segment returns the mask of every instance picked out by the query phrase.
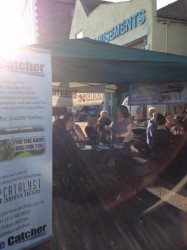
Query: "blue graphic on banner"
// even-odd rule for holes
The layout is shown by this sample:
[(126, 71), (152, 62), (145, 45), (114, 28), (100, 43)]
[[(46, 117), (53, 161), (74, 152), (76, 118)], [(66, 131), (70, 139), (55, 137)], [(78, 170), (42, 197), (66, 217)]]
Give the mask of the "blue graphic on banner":
[(0, 242), (0, 249), (4, 249), (5, 247), (5, 242)]

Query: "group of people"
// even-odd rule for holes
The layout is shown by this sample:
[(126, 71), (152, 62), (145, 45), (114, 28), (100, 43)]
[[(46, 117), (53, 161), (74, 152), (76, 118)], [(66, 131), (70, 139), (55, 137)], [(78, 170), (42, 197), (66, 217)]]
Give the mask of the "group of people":
[(152, 106), (149, 110), (149, 114), (151, 119), (149, 120), (146, 132), (147, 138), (147, 143), (151, 149), (152, 155), (154, 159), (158, 165), (163, 165), (161, 164), (169, 165), (176, 157), (179, 152), (181, 157), (182, 156), (182, 152), (184, 152), (184, 148), (186, 143), (187, 131), (187, 118), (184, 118), (181, 122), (177, 121), (171, 113), (165, 113), (163, 114), (155, 109)]
[[(72, 113), (66, 113), (62, 119), (58, 119), (54, 124), (54, 139), (57, 135), (57, 139), (62, 138), (65, 148), (70, 142), (77, 146), (82, 142), (86, 142), (86, 144), (113, 143), (123, 143), (124, 147), (129, 154), (131, 153), (130, 147), (132, 143), (133, 138), (132, 134), (133, 124), (133, 120), (131, 116), (127, 107), (122, 105), (117, 108), (116, 118), (112, 121), (108, 116), (108, 112), (104, 110), (100, 112), (100, 118), (96, 115), (92, 115), (88, 116), (87, 124), (85, 128), (85, 135), (79, 125), (75, 123), (74, 116)], [(146, 130), (147, 142), (155, 158), (160, 158), (158, 159), (166, 158), (168, 153), (176, 151), (176, 141), (181, 139), (187, 131), (187, 117), (181, 123), (175, 119), (172, 114), (168, 113), (163, 114), (158, 111), (152, 106), (149, 110), (150, 119)], [(171, 151), (173, 147), (173, 151)]]
[(133, 121), (131, 117), (127, 107), (122, 105), (117, 110), (116, 117), (113, 122), (108, 116), (108, 112), (104, 110), (100, 112), (100, 118), (96, 115), (92, 115), (88, 116), (87, 124), (85, 128), (85, 135), (79, 125), (75, 123), (74, 116), (72, 113), (66, 113), (63, 118), (56, 121), (54, 125), (54, 133), (56, 131), (63, 130), (63, 134), (68, 134), (68, 137), (71, 136), (75, 143), (87, 142), (92, 144), (105, 143), (124, 143), (125, 147), (129, 148), (132, 141), (132, 131)]
[(94, 143), (100, 142), (107, 143), (123, 143), (127, 148), (127, 145), (131, 143), (132, 139), (132, 124), (133, 122), (128, 110), (126, 106), (120, 106), (117, 110), (117, 112), (115, 120), (113, 122), (108, 116), (108, 115), (107, 111), (102, 111), (99, 118), (95, 115), (88, 117), (88, 123), (85, 129), (86, 134), (89, 139)]
[[(126, 155), (131, 157), (131, 146), (133, 141), (133, 137), (132, 133), (133, 129), (133, 119), (127, 107), (122, 105), (117, 108), (116, 116), (114, 120), (112, 120), (108, 117), (108, 113), (104, 109), (100, 114), (100, 118), (96, 115), (90, 115), (88, 118), (87, 125), (85, 128), (85, 134), (82, 130), (79, 125), (75, 123), (74, 116), (72, 113), (66, 113), (62, 119), (56, 120), (53, 126), (53, 156), (54, 166), (58, 166), (60, 170), (59, 176), (71, 176), (70, 172), (69, 164), (76, 167), (75, 176), (74, 174), (76, 180), (81, 180), (84, 178), (76, 178), (81, 173), (85, 175), (85, 169), (82, 169), (85, 163), (84, 159), (81, 159), (79, 147), (81, 143), (85, 144), (112, 143), (122, 143), (124, 148), (124, 152)], [(180, 123), (174, 119), (172, 115), (168, 113), (162, 114), (152, 107), (148, 110), (151, 118), (148, 123), (146, 135), (147, 135), (147, 143), (150, 148), (151, 154), (157, 166), (165, 166), (170, 164), (178, 153), (179, 156), (174, 164), (176, 168), (185, 164), (186, 155), (187, 149), (185, 145), (187, 137), (187, 119), (185, 118), (182, 123)], [(62, 170), (69, 171), (67, 175), (62, 174)], [(68, 181), (64, 180), (62, 181), (65, 183)], [(65, 168), (61, 166), (66, 166)]]
[[(95, 170), (87, 166), (88, 162), (82, 156), (83, 151), (79, 150), (81, 143), (85, 144), (112, 143), (116, 143), (120, 142), (124, 144), (125, 151), (130, 154), (130, 145), (132, 141), (132, 119), (126, 106), (121, 106), (117, 109), (116, 118), (112, 121), (108, 116), (107, 111), (103, 110), (101, 113), (99, 118), (95, 115), (90, 115), (88, 118), (88, 122), (85, 128), (85, 135), (79, 125), (75, 123), (74, 116), (72, 113), (66, 113), (62, 119), (56, 120), (53, 126), (53, 161), (54, 171), (56, 178), (62, 181), (64, 190), (67, 189), (67, 193), (76, 197), (80, 196), (82, 197), (88, 193), (88, 189), (92, 189), (94, 185), (92, 179), (96, 178), (99, 186), (104, 183), (104, 185), (114, 189), (118, 188), (118, 175), (115, 170), (113, 156), (109, 155), (108, 163), (96, 163), (100, 165), (96, 166)], [(100, 169), (97, 172), (97, 166)], [(105, 168), (107, 168), (107, 172), (105, 172)]]

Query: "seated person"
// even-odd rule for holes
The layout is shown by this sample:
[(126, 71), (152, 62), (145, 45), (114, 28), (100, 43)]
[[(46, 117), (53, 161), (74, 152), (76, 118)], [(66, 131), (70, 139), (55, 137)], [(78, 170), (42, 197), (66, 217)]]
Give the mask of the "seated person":
[(69, 132), (69, 128), (72, 127), (72, 115), (67, 114), (64, 118), (56, 121), (53, 128), (53, 153), (54, 175), (59, 181), (59, 188), (62, 188), (63, 194), (66, 199), (75, 201), (84, 200), (89, 194), (95, 190), (98, 196), (102, 195), (102, 190), (110, 190), (110, 197), (112, 192), (115, 194), (119, 192), (119, 188), (118, 174), (112, 166), (110, 166), (110, 171), (102, 174), (101, 170), (97, 171), (93, 171), (90, 166), (84, 165), (87, 163), (83, 160), (79, 150), (75, 141), (72, 136)]
[(85, 131), (87, 136), (90, 140), (91, 142), (95, 142), (96, 144), (99, 135), (100, 129), (98, 125), (98, 119), (96, 115), (92, 115), (88, 116), (88, 123), (86, 127), (85, 126)]
[(164, 115), (160, 114), (158, 114), (156, 118), (157, 129), (154, 132), (152, 139), (152, 150), (153, 156), (156, 161), (161, 164), (165, 162), (171, 162), (171, 158), (173, 157), (174, 147), (174, 141), (175, 137), (170, 131), (166, 129), (166, 120)]
[(70, 150), (72, 150), (74, 151), (78, 149), (76, 143), (67, 129), (68, 125), (68, 119), (67, 121), (64, 117), (63, 119), (59, 119), (55, 121), (53, 128), (53, 156), (54, 166), (67, 166), (68, 163), (70, 159), (69, 160), (70, 154)]
[(53, 129), (53, 172), (57, 182), (59, 182), (58, 188), (60, 188), (65, 198), (69, 200), (83, 200), (87, 196), (89, 192), (95, 188), (92, 176), (89, 171), (89, 168), (85, 167), (85, 162), (82, 158), (76, 142), (75, 141), (69, 131), (72, 126), (73, 121), (72, 118), (72, 114), (66, 114), (63, 119), (60, 119), (55, 122)]
[(101, 116), (98, 120), (98, 124), (99, 124), (104, 128), (106, 127), (104, 126), (109, 126), (110, 125), (112, 121), (111, 120), (108, 116), (108, 112), (106, 110), (102, 110), (104, 111), (101, 111), (100, 116)]
[(185, 109), (184, 109), (179, 112), (181, 113), (176, 114), (174, 117), (174, 119), (178, 121), (182, 126), (183, 124), (183, 119), (184, 121), (186, 114), (187, 116), (187, 113)]
[(175, 157), (170, 167), (170, 168), (172, 172), (172, 179), (170, 177), (170, 182), (172, 181), (172, 183), (176, 185), (178, 183), (183, 179), (184, 179), (187, 174), (186, 161), (187, 163), (187, 120), (186, 118), (183, 122), (183, 134), (178, 134), (173, 137), (175, 137), (177, 138), (177, 142), (175, 144)]
[(86, 139), (86, 138), (83, 133), (79, 126), (74, 124), (74, 118), (72, 113), (66, 113), (63, 118), (55, 121), (53, 128), (53, 152), (57, 158), (55, 159), (59, 159), (60, 164), (67, 164), (70, 151), (71, 151), (75, 152), (78, 148), (76, 143)]
[(182, 127), (180, 123), (175, 119), (174, 119), (173, 115), (169, 113), (165, 113), (164, 116), (165, 114), (166, 122), (166, 128), (173, 134), (181, 133), (182, 131)]
[(78, 143), (82, 141), (85, 141), (86, 139), (86, 138), (79, 125), (77, 124), (75, 124), (74, 117), (75, 116), (71, 113), (66, 113), (68, 114), (65, 114), (63, 119), (64, 119), (66, 126), (65, 124), (66, 128), (65, 129), (71, 134), (76, 143)]

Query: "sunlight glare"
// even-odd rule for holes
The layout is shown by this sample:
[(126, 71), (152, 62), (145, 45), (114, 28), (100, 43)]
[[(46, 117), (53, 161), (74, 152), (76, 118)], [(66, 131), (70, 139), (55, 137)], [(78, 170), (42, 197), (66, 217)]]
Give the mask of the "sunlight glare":
[[(0, 56), (3, 57), (11, 55), (15, 49), (20, 47), (22, 45), (21, 32), (21, 26), (20, 9), (20, 5), (17, 0), (8, 0), (4, 1), (0, 0), (0, 37), (1, 35), (0, 44)], [(20, 3), (23, 2), (19, 0)]]

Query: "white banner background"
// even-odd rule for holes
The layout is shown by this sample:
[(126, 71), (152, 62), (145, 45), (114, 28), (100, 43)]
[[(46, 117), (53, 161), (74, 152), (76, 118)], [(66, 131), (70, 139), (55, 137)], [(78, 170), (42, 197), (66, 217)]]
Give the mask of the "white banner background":
[[(75, 82), (75, 87), (67, 88), (68, 87), (57, 86), (53, 86), (52, 106), (55, 107), (63, 107), (82, 106), (97, 105), (101, 105), (104, 100), (105, 86), (103, 85), (99, 85), (87, 86), (87, 85), (79, 87), (76, 87), (76, 83)], [(73, 82), (71, 85), (73, 86)]]
[(73, 106), (82, 106), (97, 105), (101, 105), (103, 103), (104, 99), (104, 94), (102, 93), (82, 93), (78, 92), (75, 97), (73, 95)]
[(130, 89), (129, 104), (132, 105), (147, 105), (158, 104), (156, 105), (163, 104), (167, 104), (186, 103), (187, 101), (187, 88), (186, 83), (178, 83), (160, 84), (162, 85), (154, 84), (136, 84), (136, 83), (130, 85)]
[(47, 52), (27, 51), (19, 51), (16, 55), (8, 59), (0, 59), (0, 159), (0, 249), (12, 249), (16, 250), (26, 248), (34, 244), (37, 244), (52, 236), (52, 133), (52, 124), (51, 119), (52, 115), (51, 100), (52, 93), (51, 82), (51, 56)]

